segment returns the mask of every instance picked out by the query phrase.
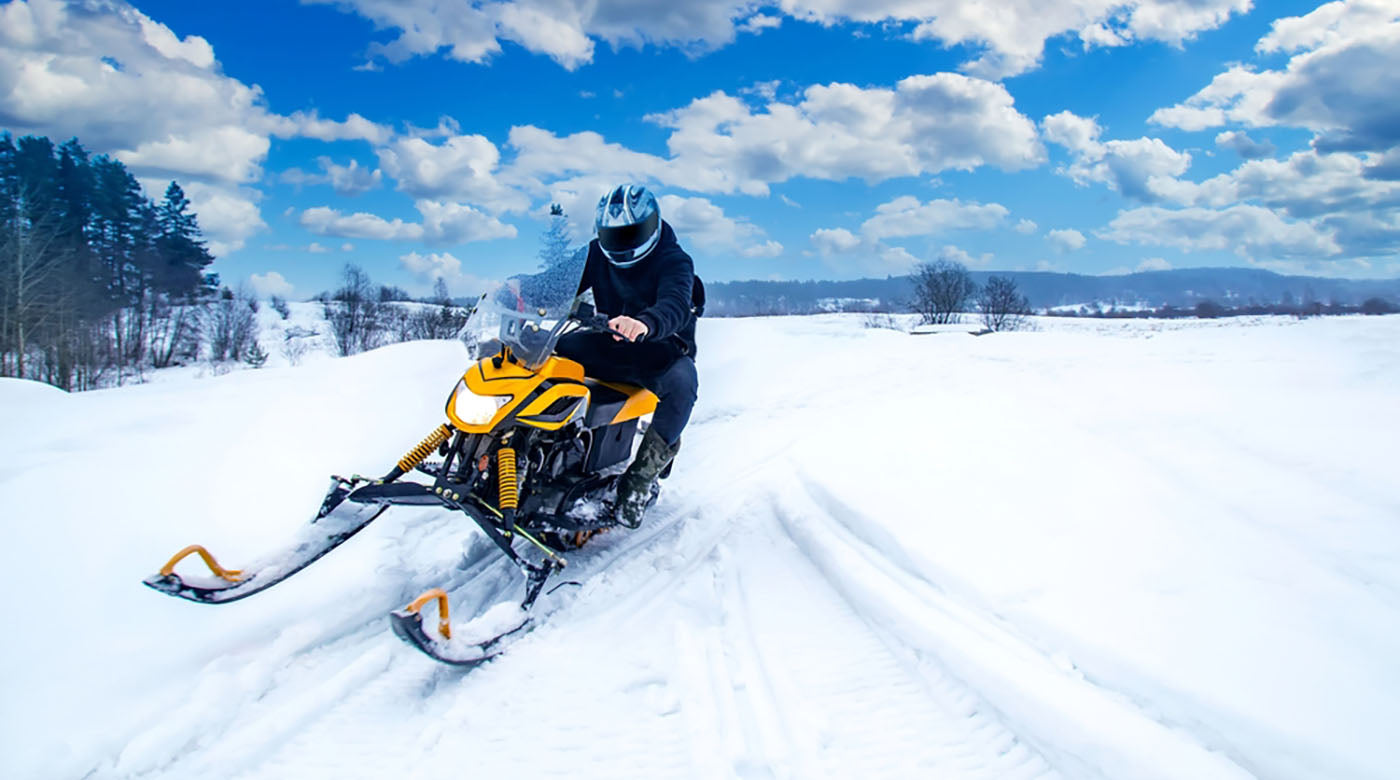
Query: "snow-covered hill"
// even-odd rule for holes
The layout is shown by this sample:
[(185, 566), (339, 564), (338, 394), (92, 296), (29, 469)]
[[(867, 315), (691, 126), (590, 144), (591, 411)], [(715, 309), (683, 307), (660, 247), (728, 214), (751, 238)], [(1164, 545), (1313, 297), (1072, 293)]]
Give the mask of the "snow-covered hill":
[(1400, 487), (1393, 456), (1400, 425), (1400, 317), (1210, 322), (1045, 322), (1039, 332), (971, 336), (863, 329), (859, 316), (702, 321), (700, 401), (674, 476), (641, 531), (607, 533), (573, 558), (583, 584), (562, 611), (499, 659), (469, 673), (437, 665), (393, 638), (383, 616), (429, 586), (453, 587), (456, 606), (517, 583), (465, 521), (436, 510), (397, 508), (308, 571), (251, 600), (210, 608), (160, 596), (139, 583), (181, 545), (200, 541), (232, 566), (277, 543), (313, 514), (330, 473), (379, 473), (440, 421), (442, 402), (466, 362), (457, 343), (405, 343), (359, 356), (73, 395), (14, 380), (0, 382), (6, 424), (0, 434), (0, 603), (10, 629), (0, 654), (0, 759), (5, 777), (821, 777), (1384, 778), (1400, 763)]

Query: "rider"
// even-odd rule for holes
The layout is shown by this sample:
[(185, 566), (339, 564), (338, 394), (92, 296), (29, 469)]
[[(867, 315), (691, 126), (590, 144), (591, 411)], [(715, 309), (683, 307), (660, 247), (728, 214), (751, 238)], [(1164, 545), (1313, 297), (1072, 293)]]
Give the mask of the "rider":
[(698, 393), (698, 377), (694, 361), (696, 319), (692, 306), (694, 279), (692, 259), (678, 244), (673, 227), (661, 219), (656, 197), (642, 185), (621, 184), (604, 195), (598, 205), (595, 220), (596, 238), (590, 242), (579, 293), (592, 288), (597, 310), (607, 314), (613, 334), (595, 332), (568, 334), (559, 341), (557, 353), (581, 363), (592, 378), (640, 385), (658, 395), (659, 403), (632, 463), (618, 481), (616, 511), (618, 521), (634, 528), (640, 523), (659, 475), (675, 457)]

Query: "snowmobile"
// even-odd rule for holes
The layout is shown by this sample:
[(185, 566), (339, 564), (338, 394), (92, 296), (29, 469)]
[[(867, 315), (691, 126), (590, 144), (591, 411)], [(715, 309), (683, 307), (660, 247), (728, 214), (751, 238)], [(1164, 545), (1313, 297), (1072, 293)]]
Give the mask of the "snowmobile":
[[(590, 292), (559, 306), (537, 305), (539, 299), (554, 297), (537, 288), (561, 288), (568, 283), (529, 284), (529, 276), (482, 297), (459, 335), (475, 358), (446, 400), (445, 420), (380, 478), (335, 476), (316, 516), (286, 548), (242, 569), (225, 569), (204, 547), (194, 544), (180, 551), (143, 583), (161, 592), (200, 603), (217, 604), (243, 599), (282, 582), (346, 541), (394, 505), (431, 505), (462, 513), (525, 575), (525, 593), (522, 602), (497, 604), (453, 637), (446, 591), (434, 588), (390, 615), (392, 629), (400, 638), (438, 661), (470, 667), (496, 655), (531, 626), (531, 609), (553, 575), (567, 566), (567, 555), (599, 532), (618, 525), (611, 513), (616, 481), (630, 461), (642, 418), (656, 408), (658, 398), (644, 388), (590, 379), (580, 364), (553, 354), (560, 336), (574, 331), (608, 331), (607, 317), (595, 312)], [(200, 556), (213, 576), (184, 576), (174, 568), (191, 554)], [(423, 609), (436, 601), (439, 622), (436, 629), (423, 624)]]

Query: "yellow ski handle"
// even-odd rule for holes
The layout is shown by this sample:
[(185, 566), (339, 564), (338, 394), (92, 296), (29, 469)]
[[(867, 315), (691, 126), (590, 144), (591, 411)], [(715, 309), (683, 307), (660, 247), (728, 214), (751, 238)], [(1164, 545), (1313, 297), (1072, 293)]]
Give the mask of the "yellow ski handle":
[(174, 567), (182, 560), (192, 554), (197, 554), (201, 557), (212, 573), (228, 582), (237, 582), (241, 580), (241, 570), (224, 569), (202, 545), (190, 545), (175, 554), (159, 571), (160, 576), (170, 576), (174, 571)]
[(413, 614), (418, 614), (425, 605), (434, 600), (438, 600), (438, 606), (440, 622), (439, 629), (443, 637), (450, 640), (451, 635), (448, 600), (447, 594), (441, 589), (435, 588), (424, 593), (407, 606), (403, 611)]

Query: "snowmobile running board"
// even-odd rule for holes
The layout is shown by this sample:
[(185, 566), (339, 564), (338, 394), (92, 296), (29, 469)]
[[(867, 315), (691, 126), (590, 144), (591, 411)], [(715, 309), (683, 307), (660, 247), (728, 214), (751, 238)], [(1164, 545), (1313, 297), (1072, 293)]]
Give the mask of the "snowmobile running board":
[[(240, 569), (224, 569), (204, 547), (192, 544), (173, 556), (158, 573), (145, 579), (143, 584), (169, 595), (199, 603), (216, 604), (236, 601), (267, 589), (294, 575), (346, 541), (380, 516), (392, 502), (371, 489), (382, 486), (370, 483), (357, 488), (364, 478), (334, 478), (317, 516), (298, 535), (294, 542), (281, 551)], [(178, 562), (193, 554), (199, 554), (214, 576), (186, 579), (173, 571)]]

